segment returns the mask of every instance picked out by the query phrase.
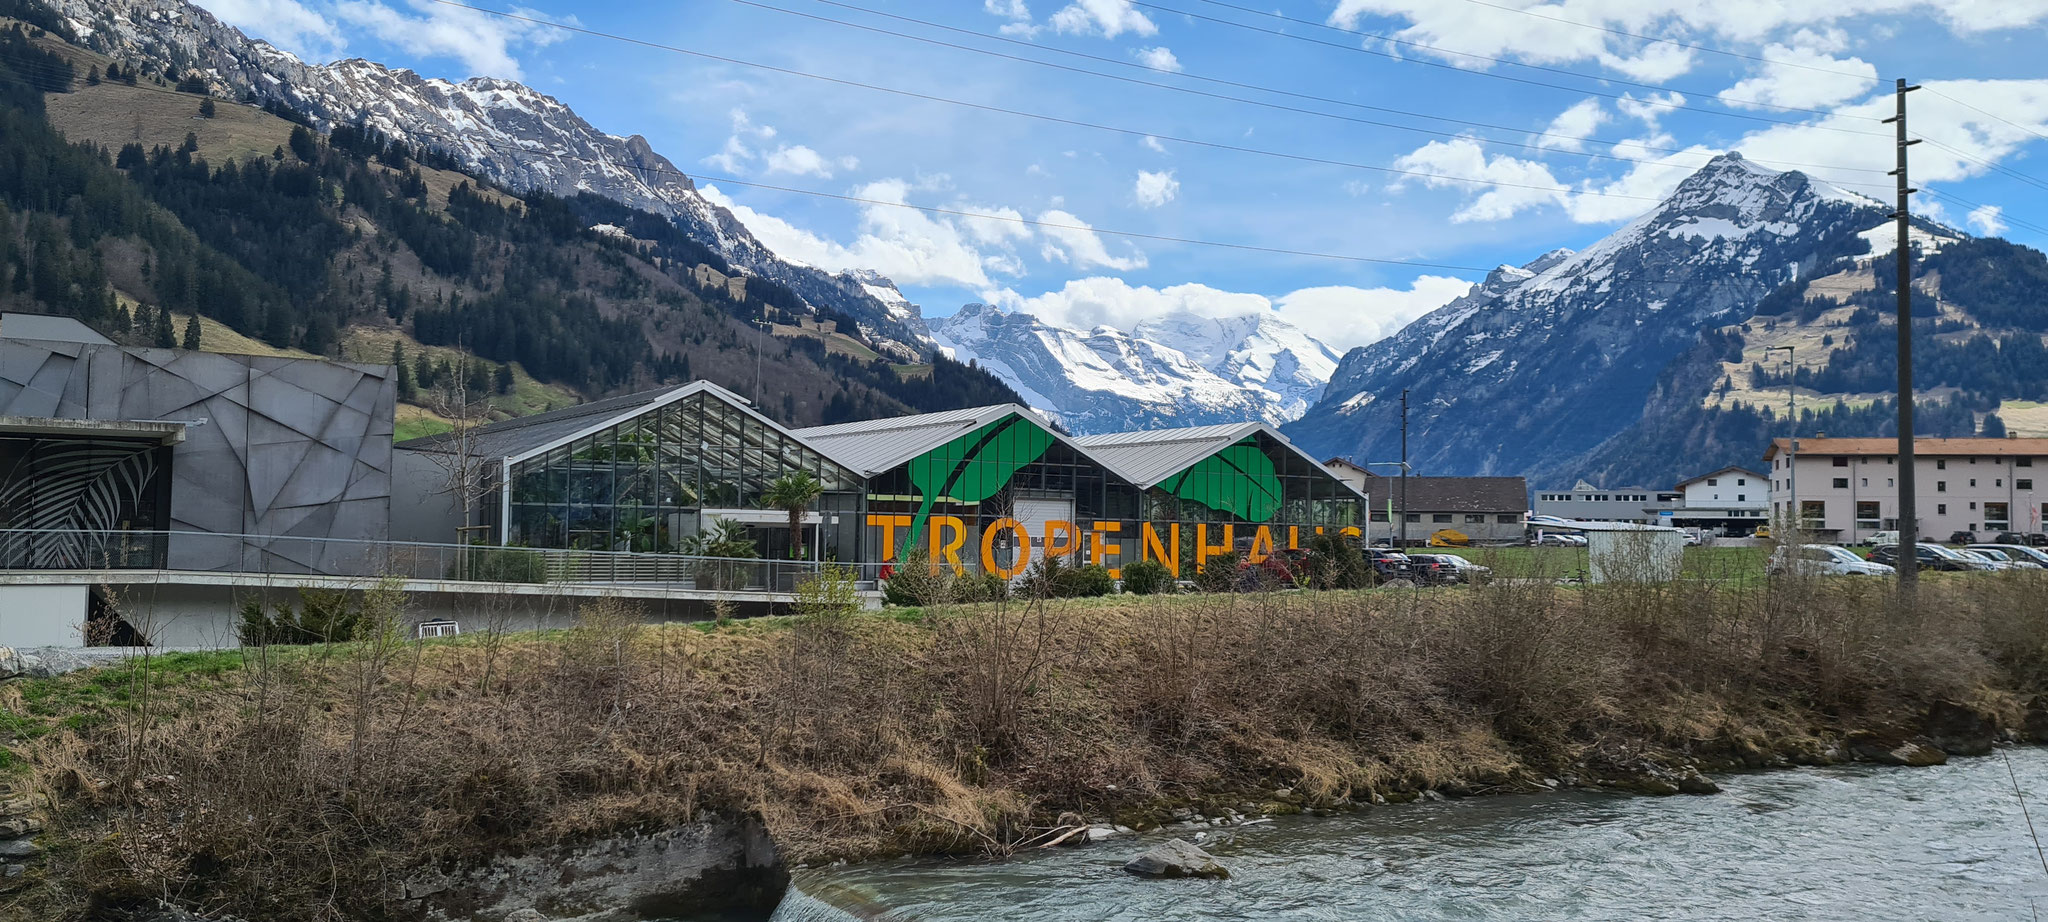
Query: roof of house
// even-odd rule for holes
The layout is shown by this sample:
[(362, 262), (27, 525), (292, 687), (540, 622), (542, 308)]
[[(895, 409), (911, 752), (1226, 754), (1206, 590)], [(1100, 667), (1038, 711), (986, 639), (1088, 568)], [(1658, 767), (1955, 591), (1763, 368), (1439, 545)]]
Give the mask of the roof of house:
[(896, 417), (882, 418), (795, 430), (797, 436), (837, 462), (867, 477), (887, 471), (984, 425), (1014, 413), (1037, 424), (1062, 442), (1076, 448), (1072, 440), (1060, 435), (1049, 421), (1027, 407), (1014, 404), (1002, 404)]
[(1727, 474), (1738, 473), (1761, 479), (1767, 479), (1765, 474), (1737, 465), (1731, 465), (1720, 469), (1706, 473), (1681, 481), (1675, 485), (1675, 489), (1682, 490), (1690, 484)]
[(1153, 486), (1251, 435), (1263, 433), (1313, 466), (1323, 470), (1323, 465), (1297, 447), (1271, 426), (1258, 422), (1242, 422), (1200, 426), (1086, 435), (1074, 439), (1090, 456), (1119, 472), (1134, 485), (1144, 488)]
[[(2048, 438), (1915, 438), (1914, 451), (1916, 456), (2048, 456)], [(1801, 437), (1798, 446), (1800, 453), (1816, 455), (1874, 455), (1891, 456), (1897, 454), (1897, 438), (1855, 438)], [(1769, 460), (1790, 449), (1789, 439), (1780, 438), (1772, 441), (1763, 458)]]
[(62, 316), (11, 312), (0, 313), (0, 338), (106, 345), (114, 345), (113, 341), (77, 319)]
[[(1489, 513), (1526, 512), (1529, 506), (1526, 480), (1522, 477), (1425, 477), (1409, 476), (1406, 482), (1406, 509), (1411, 512), (1456, 512)], [(1366, 481), (1366, 491), (1372, 493), (1375, 505), (1382, 505), (1389, 497), (1399, 504), (1402, 477), (1369, 475)]]
[[(752, 408), (746, 399), (709, 381), (698, 380), (691, 383), (612, 397), (547, 412), (487, 424), (475, 430), (475, 457), (518, 461), (633, 418), (661, 406), (701, 393), (716, 397), (772, 428), (789, 431)], [(397, 443), (394, 448), (422, 452), (443, 452), (453, 436), (443, 433)]]

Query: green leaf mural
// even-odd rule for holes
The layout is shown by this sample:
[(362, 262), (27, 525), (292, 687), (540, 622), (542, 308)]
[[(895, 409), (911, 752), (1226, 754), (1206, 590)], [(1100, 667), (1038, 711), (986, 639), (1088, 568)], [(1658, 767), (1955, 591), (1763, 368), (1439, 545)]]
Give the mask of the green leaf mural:
[(1282, 488), (1273, 462), (1257, 444), (1255, 437), (1248, 437), (1198, 462), (1160, 485), (1178, 497), (1200, 503), (1212, 509), (1230, 513), (1250, 522), (1267, 522), (1277, 514), (1282, 504)]
[(1018, 471), (1039, 459), (1056, 439), (1050, 432), (1018, 416), (1010, 415), (972, 431), (908, 462), (907, 471), (912, 483), (923, 497), (899, 556), (916, 546), (937, 499), (943, 495), (965, 503), (979, 503), (998, 493)]

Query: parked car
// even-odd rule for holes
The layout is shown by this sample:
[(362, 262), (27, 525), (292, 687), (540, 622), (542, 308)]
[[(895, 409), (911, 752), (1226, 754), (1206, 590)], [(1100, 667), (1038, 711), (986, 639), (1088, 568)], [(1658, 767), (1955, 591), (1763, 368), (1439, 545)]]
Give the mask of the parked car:
[(1454, 554), (1410, 554), (1410, 558), (1424, 576), (1424, 581), (1439, 584), (1469, 584), (1482, 583), (1491, 578), (1491, 569)]
[(1406, 554), (1394, 550), (1381, 548), (1370, 548), (1364, 552), (1368, 561), (1373, 568), (1377, 581), (1383, 583), (1396, 579), (1406, 579), (1412, 581), (1416, 579), (1413, 563)]
[(1947, 540), (1947, 544), (1958, 545), (1967, 545), (1977, 543), (1978, 539), (1974, 531), (1964, 530), (1959, 530), (1952, 533)]
[(1859, 543), (1870, 546), (1900, 543), (1900, 533), (1895, 530), (1874, 532)]
[(2040, 533), (2030, 533), (2009, 531), (1999, 533), (1990, 543), (2000, 545), (2016, 545), (2034, 548), (2048, 547), (2048, 534)]
[(1761, 525), (1756, 528), (1750, 537), (1759, 538), (1767, 538), (1771, 537), (1771, 531), (1769, 525)]
[(1998, 543), (1972, 545), (1967, 549), (1975, 551), (1992, 551), (2001, 553), (2013, 562), (2032, 563), (2039, 568), (2048, 569), (2048, 552), (2036, 547), (2020, 544)]
[[(1964, 557), (1953, 550), (1939, 545), (1925, 544), (1916, 544), (1916, 558), (1921, 569), (1958, 572), (1973, 571), (1988, 571), (1993, 569), (1989, 561)], [(1869, 561), (1896, 566), (1899, 556), (1899, 545), (1887, 544), (1873, 548)]]
[(1965, 548), (1954, 549), (1955, 553), (1967, 557), (1977, 559), (1989, 564), (1989, 568), (1995, 571), (2008, 571), (2025, 568), (2032, 569), (2031, 562), (2024, 567), (1997, 551), (1982, 551)]
[(1577, 544), (1567, 535), (1555, 532), (1540, 534), (1534, 542), (1535, 546), (1550, 547), (1573, 547)]
[(1774, 576), (1793, 574), (1816, 576), (1854, 575), (1859, 576), (1882, 576), (1895, 574), (1895, 568), (1885, 563), (1866, 560), (1839, 546), (1816, 544), (1804, 544), (1796, 546), (1781, 546), (1775, 549), (1767, 564), (1767, 572)]
[(1684, 544), (1687, 546), (1697, 546), (1701, 545), (1702, 541), (1700, 534), (1696, 531), (1689, 530), (1684, 532)]

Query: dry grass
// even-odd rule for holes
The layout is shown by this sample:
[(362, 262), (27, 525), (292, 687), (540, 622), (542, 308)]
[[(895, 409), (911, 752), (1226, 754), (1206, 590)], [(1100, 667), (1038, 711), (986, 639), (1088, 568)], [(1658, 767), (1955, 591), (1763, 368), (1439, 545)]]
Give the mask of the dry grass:
[[(1691, 584), (1565, 589), (1527, 582), (1461, 590), (1162, 597), (986, 604), (879, 617), (855, 614), (832, 592), (809, 594), (803, 616), (713, 625), (644, 625), (626, 605), (598, 603), (570, 631), (415, 644), (386, 631), (334, 648), (248, 650), (240, 667), (187, 674), (174, 657), (126, 676), (80, 675), (28, 687), (29, 701), (64, 701), (22, 745), (54, 824), (49, 879), (31, 891), (44, 919), (159, 898), (277, 921), (397, 918), (388, 896), (402, 870), (680, 821), (707, 807), (758, 813), (791, 858), (1004, 851), (1041, 838), (1063, 812), (1141, 822), (1180, 802), (1267, 802), (1280, 787), (1311, 805), (1445, 787), (1483, 789), (1556, 773), (1688, 755), (1727, 761), (1812, 748), (1817, 737), (1910, 721), (1934, 699), (1960, 699), (2011, 719), (2048, 681), (2048, 614), (2038, 604), (2041, 578), (1930, 579), (1916, 608), (1897, 607), (1876, 583), (1775, 582), (1761, 589)], [(386, 593), (373, 625), (403, 619), (403, 599)], [(156, 691), (114, 700), (83, 692), (138, 684)]]

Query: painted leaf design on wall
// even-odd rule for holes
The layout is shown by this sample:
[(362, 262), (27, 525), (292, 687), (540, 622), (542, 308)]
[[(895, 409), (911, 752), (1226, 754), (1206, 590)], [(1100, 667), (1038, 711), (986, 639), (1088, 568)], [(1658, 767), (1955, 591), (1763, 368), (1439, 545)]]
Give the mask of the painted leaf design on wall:
[(1251, 436), (1200, 461), (1160, 485), (1175, 495), (1252, 522), (1270, 521), (1282, 507), (1282, 489), (1274, 463)]
[[(105, 545), (109, 532), (122, 528), (123, 512), (137, 509), (158, 470), (156, 452), (150, 447), (47, 440), (36, 442), (0, 483), (0, 507), (11, 531), (0, 535), (0, 564), (41, 568), (83, 568), (96, 566), (93, 548)], [(56, 534), (23, 534), (24, 530)]]
[(900, 553), (916, 546), (937, 498), (944, 496), (963, 503), (979, 503), (997, 494), (1019, 470), (1038, 460), (1056, 440), (1050, 432), (1013, 413), (957, 438), (910, 461), (906, 470), (913, 485), (920, 491), (922, 499)]

